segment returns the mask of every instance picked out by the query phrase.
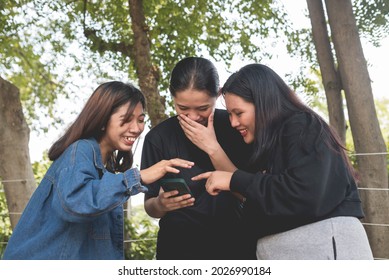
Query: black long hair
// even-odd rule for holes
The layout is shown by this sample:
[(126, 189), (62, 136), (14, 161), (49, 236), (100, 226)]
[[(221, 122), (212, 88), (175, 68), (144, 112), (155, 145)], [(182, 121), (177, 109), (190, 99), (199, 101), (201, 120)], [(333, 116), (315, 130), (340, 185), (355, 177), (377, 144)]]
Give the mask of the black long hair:
[[(63, 136), (58, 139), (51, 147), (48, 153), (50, 160), (56, 160), (71, 144), (80, 139), (87, 139), (93, 137), (99, 142), (104, 134), (106, 126), (111, 116), (123, 105), (128, 103), (130, 104), (123, 123), (129, 120), (137, 104), (140, 102), (144, 109), (146, 105), (145, 98), (141, 91), (131, 84), (118, 81), (113, 81), (104, 83), (97, 87), (88, 100), (81, 112), (76, 119), (65, 132)], [(118, 171), (122, 172), (131, 167), (133, 160), (132, 152), (124, 152), (120, 151), (112, 154), (107, 163), (107, 169), (113, 172)]]
[(219, 78), (216, 67), (214, 65), (210, 60), (200, 57), (188, 57), (179, 61), (175, 66), (172, 71), (170, 81), (169, 89), (172, 96), (175, 97), (177, 92), (183, 91), (189, 89), (194, 89), (200, 91), (205, 91), (212, 97), (217, 97), (219, 89)]
[(320, 125), (320, 135), (324, 135), (323, 139), (328, 147), (332, 150), (341, 155), (349, 170), (351, 175), (355, 177), (355, 173), (349, 161), (345, 152), (345, 148), (334, 130), (316, 113), (311, 109), (302, 103), (295, 92), (287, 85), (279, 75), (270, 68), (261, 64), (250, 64), (243, 67), (237, 72), (233, 74), (228, 78), (221, 91), (223, 95), (228, 94), (234, 94), (241, 97), (246, 101), (254, 104), (255, 110), (255, 137), (253, 145), (254, 151), (250, 161), (252, 164), (256, 164), (263, 168), (265, 167), (274, 148), (280, 137), (280, 128), (283, 122), (297, 112), (305, 112), (311, 115)]

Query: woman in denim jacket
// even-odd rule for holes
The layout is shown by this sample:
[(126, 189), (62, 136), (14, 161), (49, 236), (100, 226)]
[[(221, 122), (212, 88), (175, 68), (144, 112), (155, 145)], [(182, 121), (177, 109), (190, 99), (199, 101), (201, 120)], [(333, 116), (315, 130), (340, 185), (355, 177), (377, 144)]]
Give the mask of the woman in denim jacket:
[(147, 184), (156, 181), (168, 172), (178, 173), (180, 171), (173, 166), (189, 168), (194, 164), (186, 160), (174, 159), (161, 161), (147, 169), (140, 170), (131, 167), (133, 159), (131, 149), (135, 141), (144, 129), (145, 107), (145, 98), (139, 90), (130, 84), (115, 81), (102, 84), (95, 90), (78, 117), (61, 138), (53, 144), (49, 151), (49, 158), (54, 161), (31, 198), (12, 235), (4, 254), (4, 259), (124, 259), (123, 238), (123, 205), (131, 196), (148, 190), (141, 183)]

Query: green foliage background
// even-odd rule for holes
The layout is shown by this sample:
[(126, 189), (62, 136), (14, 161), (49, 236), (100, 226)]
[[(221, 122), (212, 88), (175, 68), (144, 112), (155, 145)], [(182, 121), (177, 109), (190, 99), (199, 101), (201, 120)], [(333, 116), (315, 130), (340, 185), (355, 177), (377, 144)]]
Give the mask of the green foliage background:
[(131, 208), (132, 214), (130, 218), (125, 220), (125, 232), (129, 241), (125, 243), (125, 259), (134, 260), (150, 260), (155, 259), (156, 247), (156, 240), (158, 231), (158, 227), (157, 220), (152, 218), (148, 216), (144, 209), (143, 205), (139, 205)]

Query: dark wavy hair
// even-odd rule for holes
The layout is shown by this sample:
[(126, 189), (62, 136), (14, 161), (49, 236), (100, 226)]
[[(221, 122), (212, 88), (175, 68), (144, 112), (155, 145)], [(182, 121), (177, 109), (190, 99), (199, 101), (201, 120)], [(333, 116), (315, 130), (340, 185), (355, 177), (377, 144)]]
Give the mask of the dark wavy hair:
[[(95, 138), (99, 143), (105, 132), (105, 128), (111, 116), (123, 105), (128, 103), (130, 104), (127, 111), (126, 116), (123, 120), (123, 123), (127, 122), (130, 118), (137, 104), (140, 102), (145, 110), (146, 104), (145, 98), (141, 91), (131, 84), (117, 81), (113, 81), (104, 83), (97, 87), (88, 100), (81, 112), (76, 119), (65, 132), (51, 147), (48, 153), (50, 160), (55, 160), (74, 142), (81, 139)], [(132, 152), (124, 152), (120, 151), (116, 153), (114, 151), (107, 163), (107, 169), (113, 172), (119, 171), (122, 172), (128, 169), (133, 164), (133, 157)]]
[(261, 168), (266, 168), (272, 152), (281, 135), (280, 129), (284, 121), (297, 112), (305, 112), (311, 115), (313, 119), (319, 123), (321, 130), (320, 135), (322, 135), (325, 142), (330, 149), (341, 155), (349, 170), (351, 175), (355, 177), (355, 173), (345, 152), (345, 148), (334, 130), (316, 113), (311, 109), (302, 103), (295, 92), (287, 85), (279, 75), (270, 68), (261, 64), (250, 64), (243, 67), (237, 72), (231, 75), (227, 80), (221, 90), (223, 95), (230, 94), (234, 94), (242, 98), (246, 101), (254, 104), (255, 110), (255, 137), (253, 145), (254, 149), (250, 162), (257, 165)]
[(199, 57), (187, 57), (178, 62), (173, 69), (171, 75), (169, 88), (171, 95), (175, 97), (177, 92), (183, 91), (189, 89), (193, 89), (201, 91), (205, 91), (212, 97), (217, 97), (219, 89), (219, 78), (217, 70), (213, 63), (207, 59)]

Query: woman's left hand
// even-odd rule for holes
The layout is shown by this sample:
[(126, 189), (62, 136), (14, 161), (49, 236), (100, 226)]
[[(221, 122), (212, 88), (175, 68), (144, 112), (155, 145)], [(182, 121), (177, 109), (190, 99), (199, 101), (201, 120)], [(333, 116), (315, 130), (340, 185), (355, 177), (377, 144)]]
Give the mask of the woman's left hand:
[(149, 167), (150, 168), (140, 170), (141, 178), (143, 183), (148, 184), (152, 183), (163, 177), (166, 173), (170, 172), (171, 173), (176, 173), (176, 174), (180, 172), (176, 167), (187, 168), (191, 168), (194, 164), (193, 162), (177, 158), (173, 158), (175, 159), (166, 160), (162, 160), (159, 162)]
[(215, 150), (219, 148), (219, 144), (217, 140), (213, 125), (214, 119), (214, 112), (208, 117), (208, 124), (209, 125), (205, 126), (192, 120), (188, 117), (181, 113), (178, 117), (179, 123), (185, 134), (192, 143), (208, 154), (212, 153)]
[(205, 186), (207, 191), (210, 195), (216, 195), (220, 193), (222, 191), (230, 191), (230, 184), (231, 178), (233, 174), (232, 172), (220, 171), (214, 171), (212, 172), (208, 172), (200, 174), (196, 176), (192, 177), (192, 180), (196, 181), (198, 180), (207, 179)]

